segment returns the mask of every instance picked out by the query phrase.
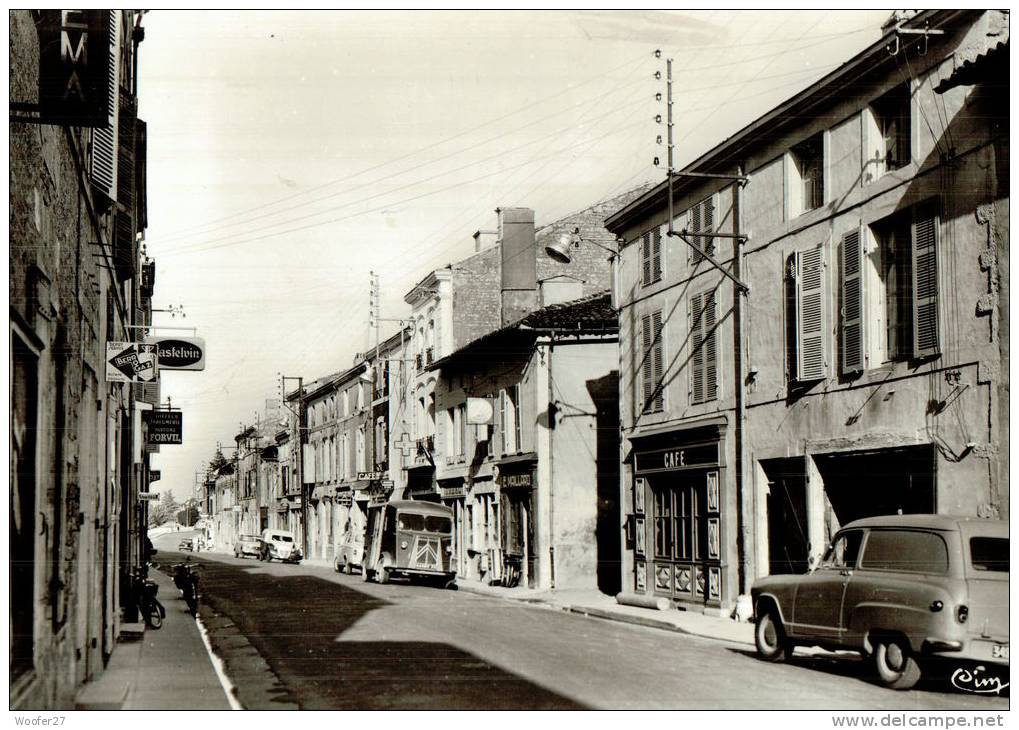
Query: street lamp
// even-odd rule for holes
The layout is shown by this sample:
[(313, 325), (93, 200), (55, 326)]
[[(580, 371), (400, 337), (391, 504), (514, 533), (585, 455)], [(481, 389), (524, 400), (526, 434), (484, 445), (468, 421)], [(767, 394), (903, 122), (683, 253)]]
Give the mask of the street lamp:
[(572, 258), (571, 253), (571, 249), (579, 249), (582, 241), (592, 244), (607, 251), (614, 256), (618, 255), (618, 252), (604, 245), (590, 239), (581, 238), (579, 227), (575, 227), (573, 231), (569, 233), (564, 233), (555, 241), (546, 246), (545, 251), (548, 256), (559, 263), (567, 264), (571, 263)]

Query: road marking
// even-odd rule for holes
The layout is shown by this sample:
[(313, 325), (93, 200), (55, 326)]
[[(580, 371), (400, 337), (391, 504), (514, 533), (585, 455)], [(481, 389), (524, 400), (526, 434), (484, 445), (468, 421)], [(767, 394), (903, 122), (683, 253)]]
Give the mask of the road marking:
[(203, 623), (199, 617), (195, 617), (196, 622), (202, 639), (215, 671), (230, 705), (232, 710), (243, 710), (244, 708), (236, 697), (236, 689), (234, 685), (226, 675), (222, 660), (216, 655), (212, 648), (208, 637), (208, 633)]

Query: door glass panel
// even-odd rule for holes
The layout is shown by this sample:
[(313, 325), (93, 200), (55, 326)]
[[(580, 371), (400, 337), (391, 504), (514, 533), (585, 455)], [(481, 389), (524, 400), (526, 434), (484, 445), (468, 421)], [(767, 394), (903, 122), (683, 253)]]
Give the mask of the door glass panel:
[(855, 530), (839, 535), (835, 540), (822, 561), (821, 567), (833, 569), (854, 568), (856, 564), (862, 538), (862, 531)]

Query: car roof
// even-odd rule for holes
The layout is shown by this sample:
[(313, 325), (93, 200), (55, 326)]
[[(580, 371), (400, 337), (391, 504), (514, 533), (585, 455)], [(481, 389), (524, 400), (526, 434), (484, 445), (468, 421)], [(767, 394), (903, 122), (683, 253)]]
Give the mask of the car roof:
[(959, 530), (963, 524), (971, 525), (979, 529), (985, 525), (991, 530), (996, 532), (1003, 526), (1007, 535), (1007, 522), (1000, 520), (991, 520), (965, 516), (938, 514), (905, 514), (903, 515), (886, 515), (863, 518), (844, 525), (841, 529), (856, 528), (879, 528), (890, 527), (905, 528), (909, 527), (951, 531)]
[(414, 500), (391, 500), (387, 504), (398, 510), (404, 510), (429, 515), (439, 515), (445, 517), (451, 517), (453, 511), (447, 506), (430, 502)]

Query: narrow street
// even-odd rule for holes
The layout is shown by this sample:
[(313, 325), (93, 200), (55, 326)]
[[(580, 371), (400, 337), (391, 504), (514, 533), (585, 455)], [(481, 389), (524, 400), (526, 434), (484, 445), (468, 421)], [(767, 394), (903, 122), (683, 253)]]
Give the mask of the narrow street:
[[(286, 692), (250, 692), (237, 680), (240, 701), (249, 709), (271, 709), (285, 704), (306, 709), (751, 709), (992, 710), (1008, 708), (1008, 699), (963, 695), (938, 682), (914, 691), (896, 692), (878, 687), (869, 680), (869, 665), (858, 660), (798, 655), (787, 665), (766, 665), (748, 647), (579, 616), (542, 607), (455, 591), (396, 583), (383, 586), (316, 566), (269, 563), (206, 553), (192, 559), (202, 564), (203, 607), (230, 619), (271, 668)], [(212, 638), (230, 676), (250, 674), (251, 651), (233, 639), (218, 641), (213, 621)], [(168, 564), (180, 555), (166, 550), (175, 535), (167, 535), (158, 557)]]

